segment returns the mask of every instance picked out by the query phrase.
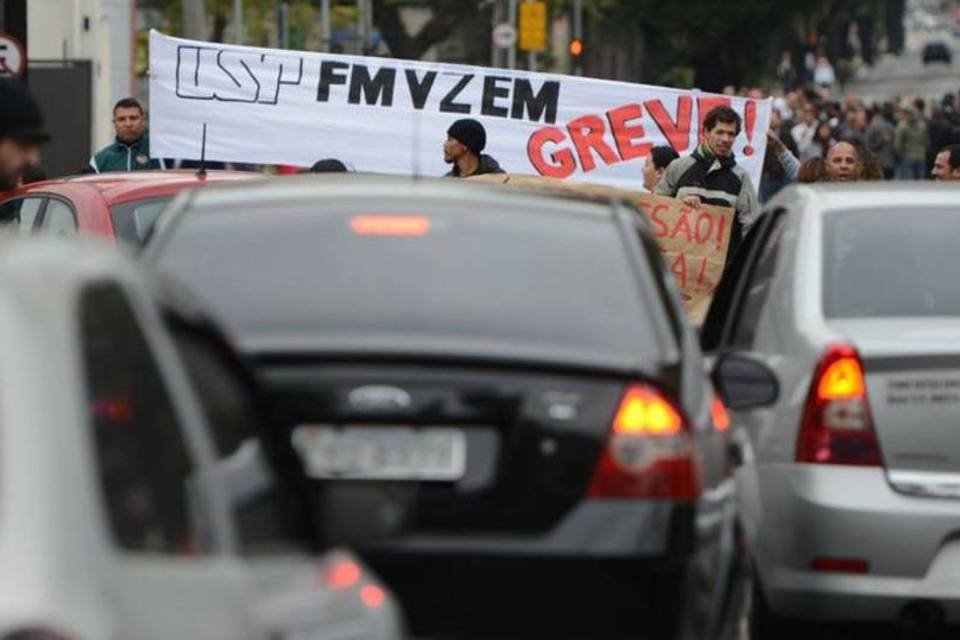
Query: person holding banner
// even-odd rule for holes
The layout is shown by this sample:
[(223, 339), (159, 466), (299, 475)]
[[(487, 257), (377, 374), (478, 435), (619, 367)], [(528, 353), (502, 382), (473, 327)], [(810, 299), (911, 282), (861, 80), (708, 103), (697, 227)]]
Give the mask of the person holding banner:
[(447, 137), (443, 145), (444, 161), (453, 165), (452, 170), (445, 177), (462, 178), (479, 175), (505, 173), (496, 160), (490, 156), (481, 153), (486, 144), (486, 133), (482, 124), (475, 119), (461, 119), (454, 122), (447, 131)]
[(644, 165), (643, 172), (643, 185), (646, 190), (652, 192), (655, 188), (657, 184), (662, 178), (668, 166), (675, 160), (679, 158), (679, 154), (670, 146), (663, 145), (654, 147)]
[(680, 199), (689, 206), (697, 207), (704, 204), (732, 207), (736, 212), (731, 233), (728, 258), (733, 255), (742, 236), (759, 215), (760, 210), (755, 189), (748, 172), (738, 164), (732, 150), (734, 142), (741, 131), (742, 123), (740, 115), (729, 106), (717, 106), (709, 112), (703, 122), (704, 142), (690, 155), (677, 159), (670, 164), (655, 190), (656, 194)]

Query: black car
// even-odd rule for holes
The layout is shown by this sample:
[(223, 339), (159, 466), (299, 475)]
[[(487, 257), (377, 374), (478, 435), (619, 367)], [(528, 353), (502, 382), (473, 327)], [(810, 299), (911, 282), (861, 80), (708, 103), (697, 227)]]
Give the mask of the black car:
[(399, 596), (415, 634), (601, 638), (675, 637), (710, 638), (729, 628), (741, 564), (726, 416), (704, 373), (704, 362), (644, 217), (624, 202), (570, 199), (452, 181), (355, 176), (283, 180), (225, 190), (208, 189), (180, 197), (162, 218), (143, 258), (211, 304), (264, 379), (283, 427), (311, 479), (322, 544), (354, 545)]
[(941, 61), (951, 65), (952, 61), (952, 54), (950, 48), (943, 42), (930, 42), (925, 45), (922, 51), (922, 55), (924, 66), (935, 61)]

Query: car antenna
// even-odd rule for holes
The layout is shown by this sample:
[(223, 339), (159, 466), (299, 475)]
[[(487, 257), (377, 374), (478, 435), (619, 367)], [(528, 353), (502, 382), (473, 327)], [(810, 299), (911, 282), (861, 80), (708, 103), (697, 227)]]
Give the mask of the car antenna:
[(207, 173), (206, 168), (205, 157), (206, 145), (207, 123), (203, 123), (200, 164), (196, 174), (197, 178), (201, 180), (205, 180)]

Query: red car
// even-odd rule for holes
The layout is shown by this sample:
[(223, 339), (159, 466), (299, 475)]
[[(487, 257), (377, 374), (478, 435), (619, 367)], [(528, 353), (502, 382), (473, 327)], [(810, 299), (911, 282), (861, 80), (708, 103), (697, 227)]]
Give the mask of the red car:
[(262, 178), (262, 174), (230, 171), (208, 171), (205, 177), (199, 177), (195, 171), (148, 171), (77, 176), (34, 183), (0, 195), (0, 224), (16, 225), (23, 233), (36, 231), (73, 236), (95, 236), (141, 245), (163, 207), (176, 195), (183, 190), (207, 184), (220, 184)]

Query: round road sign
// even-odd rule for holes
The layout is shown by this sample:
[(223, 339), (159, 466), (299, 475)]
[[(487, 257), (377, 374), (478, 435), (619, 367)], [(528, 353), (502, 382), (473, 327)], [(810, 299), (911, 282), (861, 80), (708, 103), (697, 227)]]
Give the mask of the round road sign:
[(517, 41), (518, 34), (516, 28), (510, 23), (504, 22), (499, 24), (493, 29), (492, 36), (493, 43), (498, 47), (507, 49), (515, 46)]
[(26, 65), (26, 56), (22, 44), (14, 37), (6, 33), (0, 32), (0, 76), (7, 77), (14, 77), (18, 78), (22, 76)]

